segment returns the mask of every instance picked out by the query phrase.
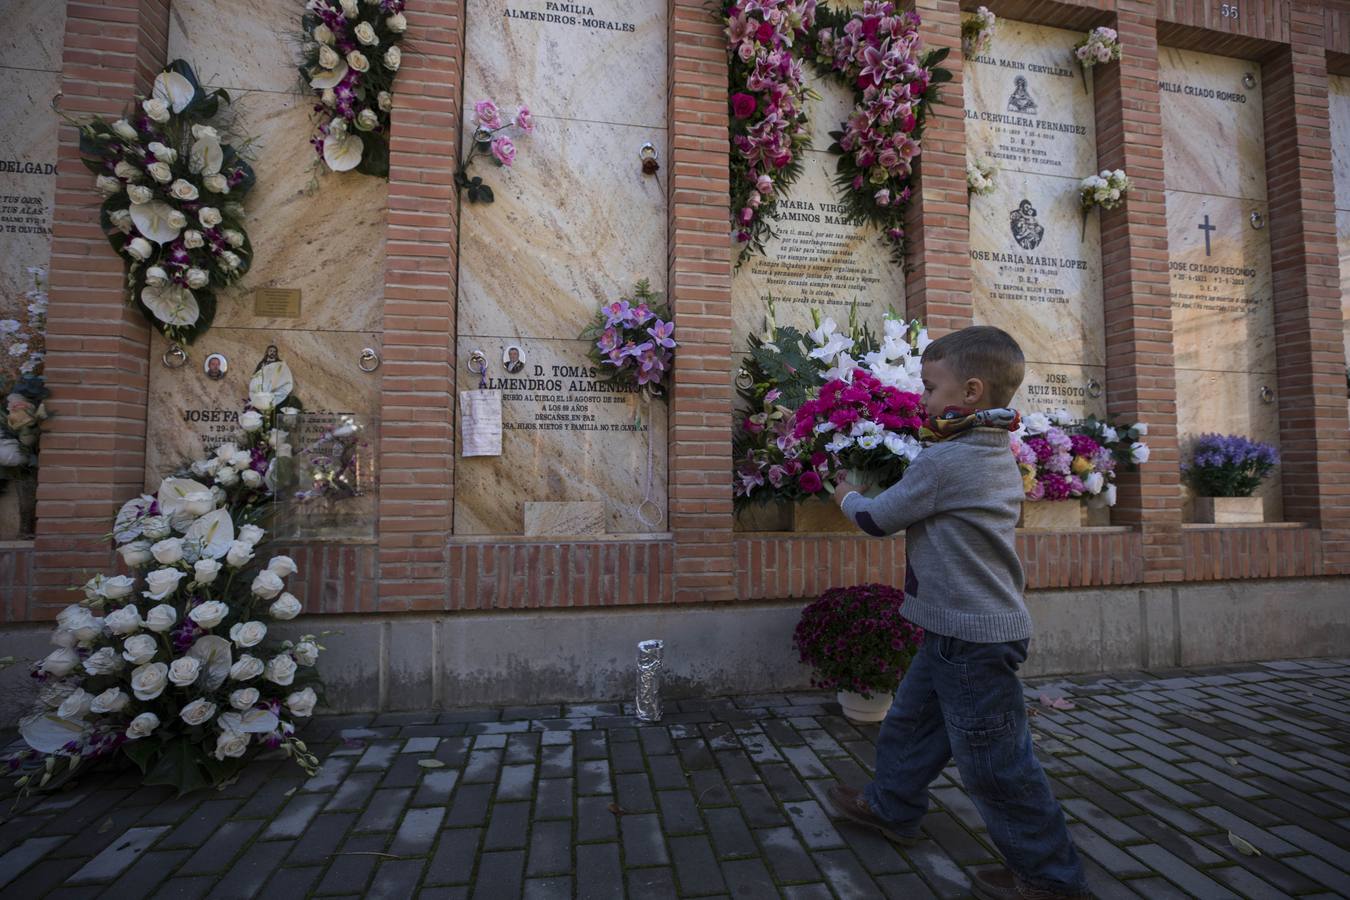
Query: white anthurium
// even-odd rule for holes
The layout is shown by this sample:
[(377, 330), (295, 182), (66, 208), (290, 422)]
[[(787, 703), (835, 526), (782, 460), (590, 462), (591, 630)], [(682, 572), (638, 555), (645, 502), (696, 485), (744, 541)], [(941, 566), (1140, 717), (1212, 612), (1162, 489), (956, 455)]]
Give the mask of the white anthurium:
[(203, 686), (209, 691), (213, 691), (221, 686), (228, 678), (233, 661), (231, 644), (227, 639), (213, 635), (200, 637), (188, 652), (187, 656), (199, 660), (203, 674)]
[(294, 384), (294, 377), (288, 365), (283, 361), (264, 364), (250, 379), (249, 388), (250, 395), (255, 393), (266, 392), (272, 394), (273, 405), (279, 405), (291, 394)]
[(72, 741), (80, 741), (87, 731), (88, 727), (84, 720), (64, 719), (52, 712), (28, 717), (21, 721), (19, 730), (26, 743), (33, 749), (41, 753), (56, 753)]
[(182, 510), (190, 512), (194, 517), (201, 516), (210, 511), (214, 505), (209, 488), (191, 479), (174, 477), (170, 477), (162, 480), (157, 497), (161, 513), (170, 515)]
[(325, 162), (331, 170), (339, 172), (348, 171), (360, 164), (364, 144), (358, 136), (349, 134), (339, 136), (331, 134), (324, 138), (323, 153)]
[(147, 287), (142, 290), (141, 301), (159, 320), (169, 325), (188, 326), (194, 324), (200, 316), (200, 310), (197, 300), (190, 290), (176, 285), (162, 287)]
[(189, 169), (192, 173), (208, 176), (218, 174), (223, 163), (223, 151), (218, 139), (211, 135), (206, 135), (194, 139), (189, 155)]
[(174, 113), (181, 113), (191, 102), (195, 94), (195, 90), (191, 82), (184, 76), (176, 72), (162, 72), (155, 78), (152, 92), (152, 96), (167, 103)]
[(132, 220), (141, 236), (158, 244), (169, 243), (178, 237), (182, 229), (173, 225), (171, 220), (175, 209), (163, 201), (153, 200), (146, 203), (132, 203), (129, 208)]
[(340, 61), (333, 69), (320, 69), (313, 72), (309, 85), (316, 90), (322, 90), (335, 87), (347, 76), (349, 69), (348, 64), (344, 61)]
[(218, 509), (203, 516), (191, 524), (185, 535), (185, 541), (200, 541), (202, 545), (202, 556), (217, 560), (225, 556), (235, 539), (234, 525), (228, 509)]
[(241, 713), (235, 712), (224, 713), (220, 716), (219, 723), (222, 728), (228, 731), (247, 734), (265, 734), (276, 730), (279, 724), (279, 719), (274, 713), (267, 709), (260, 709), (254, 708)]

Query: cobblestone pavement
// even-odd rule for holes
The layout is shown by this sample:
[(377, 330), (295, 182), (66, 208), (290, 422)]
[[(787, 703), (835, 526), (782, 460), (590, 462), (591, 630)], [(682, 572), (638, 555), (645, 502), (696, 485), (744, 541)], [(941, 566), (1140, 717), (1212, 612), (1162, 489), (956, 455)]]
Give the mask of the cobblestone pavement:
[[(320, 718), (307, 734), (324, 764), (308, 781), (285, 760), (262, 761), (227, 788), (176, 799), (160, 788), (138, 789), (133, 775), (91, 775), (62, 795), (6, 806), (0, 833), (0, 895), (7, 897), (300, 897), (307, 896), (528, 898), (713, 896), (819, 898), (967, 896), (970, 871), (996, 862), (990, 843), (954, 768), (938, 779), (920, 845), (899, 850), (874, 833), (830, 819), (824, 791), (836, 779), (857, 786), (868, 780), (876, 728), (849, 725), (830, 698), (814, 692), (671, 702), (661, 726), (643, 726), (610, 703)], [(1032, 682), (1028, 691), (1038, 745), (1100, 898), (1350, 896), (1350, 659), (1255, 663), (1241, 668)], [(1073, 709), (1049, 707), (1039, 696), (1073, 698)], [(1259, 856), (1240, 853), (1229, 834), (1254, 847)]]

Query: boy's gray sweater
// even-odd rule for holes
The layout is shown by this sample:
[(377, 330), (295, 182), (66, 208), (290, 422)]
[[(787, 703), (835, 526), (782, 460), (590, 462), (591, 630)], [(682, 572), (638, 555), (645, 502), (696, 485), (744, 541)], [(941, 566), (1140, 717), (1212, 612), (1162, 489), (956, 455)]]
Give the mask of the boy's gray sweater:
[(927, 630), (966, 641), (988, 643), (1029, 639), (1033, 625), (1023, 599), (1024, 574), (1015, 546), (1015, 529), (1024, 496), (1020, 471), (1009, 449), (1009, 433), (999, 429), (977, 428), (924, 449), (906, 471), (902, 480), (873, 499), (854, 493), (844, 500), (843, 512), (871, 536), (886, 537), (906, 530), (906, 557), (919, 585), (908, 584), (903, 613), (907, 619)]

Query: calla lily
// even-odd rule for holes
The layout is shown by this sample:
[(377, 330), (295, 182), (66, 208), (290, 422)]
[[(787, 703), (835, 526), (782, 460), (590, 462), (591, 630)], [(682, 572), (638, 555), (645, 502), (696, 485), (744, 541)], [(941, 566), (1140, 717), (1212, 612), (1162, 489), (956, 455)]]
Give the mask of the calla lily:
[(220, 720), (221, 727), (226, 730), (247, 734), (265, 734), (274, 731), (279, 723), (278, 717), (268, 709), (254, 708), (241, 713), (226, 713), (221, 715)]
[(152, 96), (167, 103), (174, 113), (181, 113), (191, 102), (196, 92), (191, 82), (181, 74), (174, 72), (162, 72), (155, 78), (153, 87)]
[(142, 290), (141, 299), (147, 308), (160, 320), (170, 325), (189, 326), (195, 323), (199, 318), (200, 310), (195, 297), (189, 290), (175, 285), (161, 287), (147, 287)]
[[(191, 479), (171, 477), (162, 480), (157, 497), (161, 515), (171, 515), (190, 506), (189, 497), (194, 504), (204, 492), (209, 499), (210, 492), (209, 488)], [(210, 510), (209, 506), (205, 511), (198, 509), (194, 510), (194, 515), (201, 515)]]
[(320, 69), (315, 71), (309, 85), (316, 90), (322, 90), (335, 87), (347, 76), (349, 69), (348, 64), (342, 60), (334, 69)]
[(143, 237), (160, 244), (168, 243), (178, 237), (182, 229), (173, 225), (170, 220), (175, 210), (164, 201), (153, 201), (146, 203), (134, 203), (130, 205), (130, 215), (137, 229)]
[(329, 168), (338, 172), (351, 170), (360, 164), (364, 144), (358, 136), (348, 134), (340, 137), (333, 135), (326, 137), (324, 141), (324, 159)]
[(33, 749), (41, 753), (56, 753), (72, 741), (78, 741), (86, 732), (89, 726), (81, 719), (62, 719), (55, 712), (28, 717), (21, 722), (19, 730), (26, 743)]
[(212, 559), (219, 559), (225, 556), (235, 538), (234, 526), (228, 510), (218, 509), (196, 520), (185, 532), (185, 541), (201, 541), (203, 545), (202, 556)]
[(207, 635), (198, 639), (187, 653), (188, 657), (197, 659), (200, 663), (202, 684), (208, 692), (220, 687), (226, 680), (233, 662), (231, 645), (229, 641), (216, 635)]
[(189, 170), (195, 174), (207, 176), (218, 174), (223, 163), (223, 151), (217, 138), (209, 136), (196, 138), (193, 143), (189, 153)]

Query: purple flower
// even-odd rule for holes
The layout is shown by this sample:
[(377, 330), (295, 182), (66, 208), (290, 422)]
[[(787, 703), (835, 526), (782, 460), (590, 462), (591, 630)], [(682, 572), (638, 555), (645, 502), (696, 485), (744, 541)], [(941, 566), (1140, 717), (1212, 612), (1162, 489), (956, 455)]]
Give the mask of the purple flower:
[(673, 348), (677, 346), (673, 338), (674, 325), (673, 321), (667, 322), (657, 319), (655, 325), (646, 331), (654, 340), (656, 346), (664, 348)]

